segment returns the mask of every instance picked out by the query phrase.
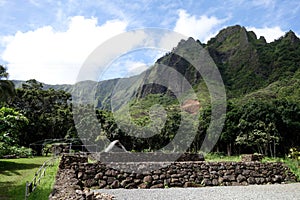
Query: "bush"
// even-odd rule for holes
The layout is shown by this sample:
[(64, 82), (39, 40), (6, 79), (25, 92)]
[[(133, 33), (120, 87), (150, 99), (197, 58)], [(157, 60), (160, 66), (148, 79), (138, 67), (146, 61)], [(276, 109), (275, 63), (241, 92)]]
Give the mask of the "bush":
[(288, 158), (295, 159), (293, 160), (300, 161), (300, 151), (297, 150), (297, 148), (292, 148), (291, 147), (290, 152), (288, 156)]
[(2, 142), (0, 142), (0, 157), (3, 157), (7, 155), (14, 155), (16, 157), (27, 157), (32, 156), (32, 149), (30, 148), (14, 146), (9, 146)]

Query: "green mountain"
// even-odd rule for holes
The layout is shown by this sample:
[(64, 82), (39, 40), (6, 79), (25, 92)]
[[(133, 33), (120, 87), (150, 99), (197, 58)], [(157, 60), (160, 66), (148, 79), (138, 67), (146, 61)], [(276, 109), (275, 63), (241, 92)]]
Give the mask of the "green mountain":
[[(295, 73), (300, 67), (300, 39), (296, 36), (294, 32), (290, 31), (280, 38), (271, 43), (267, 43), (264, 37), (257, 38), (254, 32), (248, 31), (243, 27), (236, 25), (222, 30), (213, 38), (208, 41), (207, 44), (203, 44), (191, 38), (187, 40), (182, 40), (175, 49), (179, 49), (188, 44), (196, 43), (201, 45), (207, 50), (219, 69), (225, 85), (228, 98), (237, 98), (264, 88), (268, 89), (276, 84), (281, 86), (290, 88), (285, 90), (297, 89), (298, 85), (288, 84), (284, 80), (288, 80), (293, 77)], [(194, 67), (183, 58), (176, 54), (173, 51), (157, 60), (155, 64), (149, 69), (140, 75), (143, 85), (133, 96), (144, 97), (150, 94), (169, 94), (171, 97), (173, 92), (167, 89), (168, 84), (168, 80), (178, 79), (175, 74), (167, 77), (162, 77), (166, 72), (167, 66), (173, 68), (187, 79), (194, 89), (199, 91), (199, 95), (203, 99), (208, 100), (206, 86), (203, 82), (201, 76)], [(134, 77), (132, 78), (120, 79), (108, 80), (97, 83), (93, 83), (89, 81), (84, 81), (77, 84), (76, 89), (84, 92), (85, 90), (89, 91), (93, 87), (97, 87), (95, 96), (97, 108), (109, 108), (110, 100), (114, 87), (118, 82), (124, 84), (129, 83), (140, 78)], [(50, 85), (44, 84), (45, 89), (52, 88), (59, 90), (64, 90), (72, 93), (74, 86), (65, 84), (63, 85)], [(164, 79), (163, 86), (151, 83), (158, 80)], [(14, 81), (16, 86), (20, 86), (21, 81)], [(123, 88), (134, 87), (129, 84)], [(189, 54), (193, 53), (193, 50), (189, 49)], [(184, 90), (184, 88), (175, 88), (178, 90)]]

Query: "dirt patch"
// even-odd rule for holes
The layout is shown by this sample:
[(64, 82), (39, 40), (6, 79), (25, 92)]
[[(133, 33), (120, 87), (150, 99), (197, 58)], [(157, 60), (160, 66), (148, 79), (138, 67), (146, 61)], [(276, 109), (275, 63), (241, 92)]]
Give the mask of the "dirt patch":
[(182, 109), (187, 112), (191, 114), (194, 114), (198, 112), (200, 108), (200, 102), (196, 100), (189, 99), (185, 101), (184, 102), (181, 106), (181, 110)]

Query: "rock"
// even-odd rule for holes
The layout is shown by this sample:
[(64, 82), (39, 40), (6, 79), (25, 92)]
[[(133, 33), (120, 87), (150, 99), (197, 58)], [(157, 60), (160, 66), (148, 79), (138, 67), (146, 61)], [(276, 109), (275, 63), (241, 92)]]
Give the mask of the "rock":
[(115, 177), (108, 177), (107, 180), (107, 184), (109, 184), (109, 185), (113, 183), (116, 179)]
[(212, 181), (210, 179), (206, 179), (206, 178), (202, 180), (201, 185), (207, 186), (211, 186), (212, 185)]
[(118, 180), (115, 180), (111, 185), (112, 190), (113, 189), (121, 187), (120, 186), (120, 184)]
[(249, 185), (247, 181), (244, 181), (240, 183), (241, 185), (245, 186)]
[(180, 174), (173, 174), (172, 173), (171, 178), (177, 178), (181, 177)]
[(94, 194), (96, 200), (109, 200), (114, 198), (114, 196), (108, 194), (96, 192)]
[(160, 170), (156, 170), (152, 172), (154, 173), (152, 174), (157, 175), (159, 175), (163, 172)]
[(165, 174), (161, 174), (160, 177), (160, 179), (165, 179), (166, 177), (166, 175)]
[(143, 178), (143, 174), (136, 174), (136, 178), (138, 179), (142, 179)]
[(272, 177), (272, 181), (275, 183), (281, 183), (282, 181), (283, 180), (281, 175), (275, 175), (273, 179)]
[(93, 178), (96, 180), (102, 179), (103, 177), (103, 173), (97, 173), (95, 177)]
[(164, 186), (161, 182), (160, 184), (157, 184), (150, 187), (150, 189), (160, 188), (164, 188)]
[(243, 170), (242, 173), (242, 175), (247, 176), (250, 174), (250, 170)]
[(82, 174), (84, 173), (80, 171), (79, 173), (78, 171), (77, 177), (78, 179), (82, 179), (84, 174)]
[(111, 176), (112, 174), (112, 170), (107, 170), (105, 173), (106, 176)]
[(226, 175), (223, 177), (223, 181), (235, 181), (236, 180), (234, 175)]
[(152, 176), (153, 180), (158, 180), (159, 179), (159, 175), (154, 175)]
[(94, 179), (89, 179), (83, 182), (85, 187), (92, 187), (97, 185), (98, 184), (96, 180)]
[(257, 184), (263, 184), (265, 181), (265, 179), (261, 177), (259, 178), (255, 178), (256, 185)]
[(219, 184), (222, 184), (224, 181), (223, 177), (219, 177), (218, 180)]
[(111, 171), (111, 176), (113, 176), (113, 177), (117, 176), (117, 172), (114, 170)]
[(213, 187), (214, 186), (218, 186), (219, 184), (218, 180), (217, 179), (213, 179), (212, 182)]
[(221, 166), (220, 165), (219, 170), (225, 170), (226, 169), (224, 165), (222, 163)]
[(142, 183), (138, 185), (138, 188), (143, 189), (144, 189), (148, 188), (148, 184), (144, 183)]
[(246, 177), (240, 174), (239, 174), (236, 179), (238, 183), (240, 183), (246, 180)]
[(233, 181), (235, 182), (231, 182), (231, 186), (240, 186), (241, 184), (237, 182)]
[(104, 180), (100, 180), (98, 184), (100, 188), (104, 188), (107, 184), (108, 183)]
[(194, 187), (196, 185), (192, 182), (185, 182), (183, 187), (186, 187), (184, 188), (189, 187)]
[(76, 191), (75, 189), (76, 194), (83, 195), (85, 193), (81, 190), (77, 189)]
[(126, 188), (124, 189), (130, 189), (137, 188), (136, 184), (134, 183), (130, 183), (124, 187)]
[(148, 175), (149, 176), (145, 176), (143, 179), (143, 182), (147, 183), (151, 183), (153, 180), (152, 176)]
[(249, 177), (247, 180), (248, 183), (251, 184), (255, 184), (256, 182), (254, 177)]
[(170, 184), (171, 183), (179, 182), (179, 179), (177, 178), (171, 178)]
[(86, 198), (86, 200), (93, 200), (94, 199), (93, 196), (94, 198), (94, 193), (93, 192), (89, 192), (85, 194)]
[(140, 184), (142, 181), (139, 179), (134, 179), (133, 183), (134, 182), (136, 184)]

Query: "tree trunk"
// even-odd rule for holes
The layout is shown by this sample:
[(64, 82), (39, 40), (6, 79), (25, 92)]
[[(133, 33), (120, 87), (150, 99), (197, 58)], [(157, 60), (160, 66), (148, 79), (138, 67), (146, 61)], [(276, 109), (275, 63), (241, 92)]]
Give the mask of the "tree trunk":
[(264, 147), (264, 155), (267, 156), (268, 156), (268, 144), (265, 144)]
[(228, 144), (227, 145), (227, 156), (231, 156), (232, 152), (231, 147), (231, 143), (230, 143)]
[(276, 144), (274, 139), (273, 144), (273, 153), (275, 159), (276, 156)]
[(273, 154), (272, 148), (272, 144), (271, 143), (267, 146), (269, 146), (270, 156), (273, 157), (274, 157)]

